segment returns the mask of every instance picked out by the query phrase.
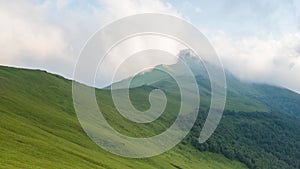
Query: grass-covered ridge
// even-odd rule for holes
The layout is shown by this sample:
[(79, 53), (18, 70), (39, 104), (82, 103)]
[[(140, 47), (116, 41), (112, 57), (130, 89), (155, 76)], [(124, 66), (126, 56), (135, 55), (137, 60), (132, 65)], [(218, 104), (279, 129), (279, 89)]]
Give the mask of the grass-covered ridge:
[[(20, 69), (6, 67), (0, 66), (0, 73), (0, 168), (125, 168), (205, 168), (210, 169), (229, 168), (245, 168), (244, 164), (233, 160), (229, 160), (222, 155), (206, 152), (200, 152), (190, 145), (185, 145), (181, 144), (168, 152), (156, 157), (145, 159), (128, 159), (113, 155), (100, 148), (88, 138), (82, 129), (76, 117), (73, 106), (71, 92), (71, 81), (66, 80), (61, 77), (41, 71)], [(112, 108), (109, 99), (105, 99), (103, 110), (106, 109), (106, 116), (114, 126), (124, 133), (130, 135), (130, 134), (142, 136), (138, 126), (130, 128), (134, 124), (129, 124), (118, 116)], [(109, 98), (109, 92), (105, 91), (98, 91), (96, 95), (100, 98)], [(157, 131), (161, 130), (168, 125), (163, 118), (157, 126)], [(145, 89), (137, 89), (132, 94), (142, 95), (146, 95), (147, 93), (140, 91)], [(145, 130), (154, 126), (147, 126), (140, 130)], [(147, 103), (140, 105), (147, 106)]]
[[(71, 82), (59, 76), (36, 70), (31, 70), (12, 68), (1, 66), (0, 72), (0, 168), (176, 168), (212, 168), (289, 169), (298, 169), (300, 165), (299, 157), (300, 147), (300, 111), (300, 95), (289, 90), (282, 88), (266, 85), (248, 83), (240, 81), (231, 75), (227, 73), (228, 91), (226, 108), (222, 119), (216, 131), (210, 139), (204, 144), (198, 144), (199, 133), (206, 117), (210, 99), (209, 89), (210, 84), (205, 74), (198, 74), (196, 78), (201, 96), (201, 109), (197, 121), (189, 135), (180, 144), (170, 151), (156, 157), (144, 159), (128, 159), (113, 155), (100, 148), (88, 138), (79, 124), (72, 103)], [(167, 108), (160, 118), (150, 124), (139, 124), (131, 122), (119, 114), (113, 104), (109, 90), (96, 90), (96, 94), (99, 105), (108, 122), (118, 131), (126, 135), (137, 137), (149, 137), (162, 132), (171, 125), (177, 115), (179, 99), (177, 85), (169, 78), (153, 70), (135, 78), (133, 82), (136, 86), (130, 89), (130, 95), (133, 105), (140, 110), (147, 110), (150, 106), (148, 100), (149, 92), (159, 87), (166, 93), (168, 100)]]

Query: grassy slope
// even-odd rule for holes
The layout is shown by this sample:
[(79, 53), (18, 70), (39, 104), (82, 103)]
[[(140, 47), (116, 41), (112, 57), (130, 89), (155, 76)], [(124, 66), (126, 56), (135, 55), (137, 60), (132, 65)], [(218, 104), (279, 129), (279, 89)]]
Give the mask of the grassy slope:
[[(231, 159), (236, 159), (246, 164), (250, 168), (273, 168), (284, 169), (299, 168), (299, 139), (298, 135), (299, 131), (299, 108), (300, 95), (283, 88), (261, 84), (255, 84), (244, 82), (239, 80), (229, 73), (227, 75), (227, 99), (226, 106), (223, 118), (218, 128), (214, 134), (207, 142), (204, 146), (200, 145), (196, 140), (205, 120), (206, 116), (200, 118), (203, 122), (194, 126), (199, 127), (195, 133), (191, 134), (193, 138), (189, 142), (195, 142), (195, 147), (202, 151), (208, 151), (222, 154)], [(133, 86), (140, 86), (144, 84), (158, 87), (166, 91), (171, 91), (175, 94), (178, 90), (175, 82), (169, 76), (163, 76), (162, 73), (154, 69), (133, 78)], [(209, 105), (210, 84), (207, 75), (204, 73), (197, 76), (196, 77), (200, 90), (202, 107)], [(186, 85), (190, 83), (189, 79), (185, 79)], [(164, 66), (167, 68), (172, 68), (172, 66)], [(119, 85), (125, 83), (120, 81)], [(201, 69), (194, 72), (201, 72)], [(199, 68), (196, 64), (194, 67)], [(177, 78), (185, 78), (180, 76)]]
[[(255, 98), (250, 97), (244, 93), (255, 95), (262, 95), (262, 93), (258, 93), (250, 84), (241, 82), (241, 81), (228, 75), (227, 78), (228, 88), (227, 93), (226, 110), (237, 111), (243, 111), (252, 112), (256, 111), (263, 112), (270, 112), (269, 106), (265, 103)], [(156, 69), (147, 72), (143, 74), (138, 75), (133, 78), (129, 78), (125, 80), (115, 83), (114, 86), (116, 88), (122, 88), (127, 82), (131, 80), (131, 87), (136, 87), (144, 85), (149, 85), (164, 89), (171, 90), (178, 89), (173, 85), (177, 83), (169, 76)], [(210, 83), (208, 78), (206, 74), (202, 72), (202, 74), (196, 76), (196, 78), (199, 88), (201, 99), (201, 107), (209, 108), (210, 102)], [(165, 66), (162, 68), (168, 69), (172, 69), (173, 64), (172, 66)], [(186, 79), (187, 86), (189, 82), (189, 79)], [(175, 90), (174, 93), (179, 91)], [(184, 78), (183, 76), (178, 78)]]
[[(162, 155), (156, 157), (145, 159), (128, 159), (119, 157), (111, 154), (101, 149), (90, 140), (83, 131), (80, 126), (73, 109), (71, 94), (71, 82), (54, 75), (39, 71), (17, 69), (4, 67), (0, 67), (0, 168), (125, 168), (211, 168), (246, 168), (243, 164), (235, 161), (231, 161), (220, 155), (205, 152), (205, 153), (198, 152), (189, 145), (179, 145), (170, 151)], [(112, 122), (112, 118), (120, 118), (119, 116), (115, 116), (109, 102), (104, 108), (113, 112), (106, 117)], [(122, 126), (128, 127), (132, 126), (121, 119), (118, 124), (113, 124), (117, 127)], [(105, 98), (109, 96), (107, 92), (103, 91), (99, 91), (97, 96)], [(124, 133), (130, 134), (129, 130), (125, 130)], [(133, 128), (131, 130), (139, 130)]]

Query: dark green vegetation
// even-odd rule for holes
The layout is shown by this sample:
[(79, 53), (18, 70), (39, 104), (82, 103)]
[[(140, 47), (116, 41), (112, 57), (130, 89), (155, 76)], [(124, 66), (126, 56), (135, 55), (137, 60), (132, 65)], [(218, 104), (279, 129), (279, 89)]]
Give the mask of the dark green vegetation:
[[(227, 80), (228, 97), (225, 112), (220, 124), (213, 136), (205, 144), (199, 144), (198, 139), (201, 128), (206, 117), (206, 113), (210, 103), (210, 84), (206, 73), (196, 60), (190, 57), (185, 57), (195, 74), (201, 95), (201, 109), (198, 120), (190, 133), (180, 144), (170, 151), (159, 156), (146, 159), (132, 159), (122, 158), (111, 154), (100, 148), (86, 136), (79, 123), (74, 112), (71, 91), (71, 82), (58, 76), (35, 70), (28, 70), (4, 67), (0, 67), (0, 168), (176, 168), (217, 168), (277, 168), (298, 169), (300, 164), (300, 140), (299, 136), (300, 130), (299, 120), (300, 116), (300, 96), (288, 90), (272, 86), (246, 83), (240, 81), (228, 73)], [(108, 121), (115, 129), (124, 134), (137, 137), (148, 137), (160, 133), (170, 126), (178, 114), (178, 104), (180, 100), (178, 96), (178, 87), (170, 77), (154, 70), (137, 77), (133, 80), (130, 95), (134, 106), (141, 111), (149, 108), (148, 95), (151, 90), (158, 88), (163, 89), (169, 99), (166, 110), (157, 121), (147, 124), (139, 124), (128, 121), (116, 111), (111, 100), (110, 91), (106, 90), (97, 90), (96, 93), (100, 108)], [(172, 65), (163, 67), (172, 69)]]
[(205, 113), (200, 114), (202, 115), (192, 131), (189, 138), (186, 142), (188, 143), (192, 143), (194, 147), (201, 151), (208, 151), (222, 154), (231, 159), (235, 159), (246, 164), (249, 168), (270, 169), (268, 168), (277, 169), (291, 169), (293, 168), (298, 169), (300, 166), (300, 159), (299, 161), (300, 153), (300, 127), (299, 118), (297, 121), (291, 117), (274, 112), (270, 113), (254, 112), (241, 112), (225, 111), (224, 116), (218, 128), (212, 137), (204, 144), (198, 144), (195, 137), (200, 130), (205, 118)]

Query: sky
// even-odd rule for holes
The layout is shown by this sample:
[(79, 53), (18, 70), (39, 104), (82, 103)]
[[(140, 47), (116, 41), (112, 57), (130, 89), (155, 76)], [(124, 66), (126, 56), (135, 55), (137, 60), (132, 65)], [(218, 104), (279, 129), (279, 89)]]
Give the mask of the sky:
[[(294, 0), (217, 0), (213, 1), (207, 0), (93, 0), (82, 1), (78, 0), (20, 0), (10, 1), (0, 0), (0, 43), (1, 47), (0, 54), (0, 65), (38, 69), (42, 69), (72, 79), (74, 68), (78, 55), (88, 39), (98, 30), (105, 25), (117, 19), (139, 13), (152, 12), (164, 13), (180, 17), (188, 21), (197, 27), (208, 39), (215, 49), (225, 68), (242, 80), (258, 83), (265, 83), (285, 87), (300, 92), (300, 21), (300, 0)], [(115, 58), (108, 62), (112, 65), (117, 65), (119, 60)], [(176, 45), (168, 43), (174, 47)]]

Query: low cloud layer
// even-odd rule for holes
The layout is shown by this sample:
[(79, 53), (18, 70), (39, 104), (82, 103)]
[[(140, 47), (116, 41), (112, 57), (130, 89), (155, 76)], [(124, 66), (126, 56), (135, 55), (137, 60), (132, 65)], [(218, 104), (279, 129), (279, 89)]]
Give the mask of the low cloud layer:
[[(206, 9), (202, 9), (201, 6), (194, 6), (196, 15), (192, 17), (176, 8), (176, 4), (169, 3), (158, 0), (141, 1), (137, 0), (126, 0), (122, 1), (114, 0), (97, 0), (85, 2), (78, 0), (52, 0), (38, 1), (21, 0), (17, 1), (0, 1), (0, 19), (1, 23), (0, 32), (0, 64), (13, 66), (44, 69), (54, 73), (60, 74), (68, 78), (72, 78), (72, 74), (77, 57), (81, 49), (90, 36), (102, 26), (116, 19), (129, 15), (146, 12), (154, 12), (167, 13), (185, 18), (189, 18), (190, 22), (197, 22), (197, 15), (205, 16)], [(232, 33), (227, 33), (228, 27), (224, 30), (213, 30), (202, 26), (201, 30), (208, 38), (215, 48), (226, 68), (238, 77), (246, 81), (273, 84), (283, 86), (300, 92), (300, 79), (298, 75), (300, 71), (300, 32), (296, 31), (285, 32), (280, 35), (275, 37), (267, 36), (262, 37), (253, 35), (237, 36), (232, 36)], [(117, 65), (119, 62), (114, 63), (112, 59), (109, 63)], [(295, 18), (287, 18), (289, 22)], [(254, 28), (259, 31), (259, 26)], [(287, 17), (292, 16), (285, 13)], [(276, 15), (280, 15), (277, 10)]]
[(269, 38), (263, 40), (256, 37), (248, 37), (236, 39), (230, 37), (223, 32), (211, 32), (207, 31), (205, 33), (208, 37), (222, 60), (224, 67), (242, 80), (253, 82), (273, 84), (286, 87), (295, 90), (300, 91), (300, 79), (298, 75), (300, 72), (300, 32), (285, 35), (278, 39)]

